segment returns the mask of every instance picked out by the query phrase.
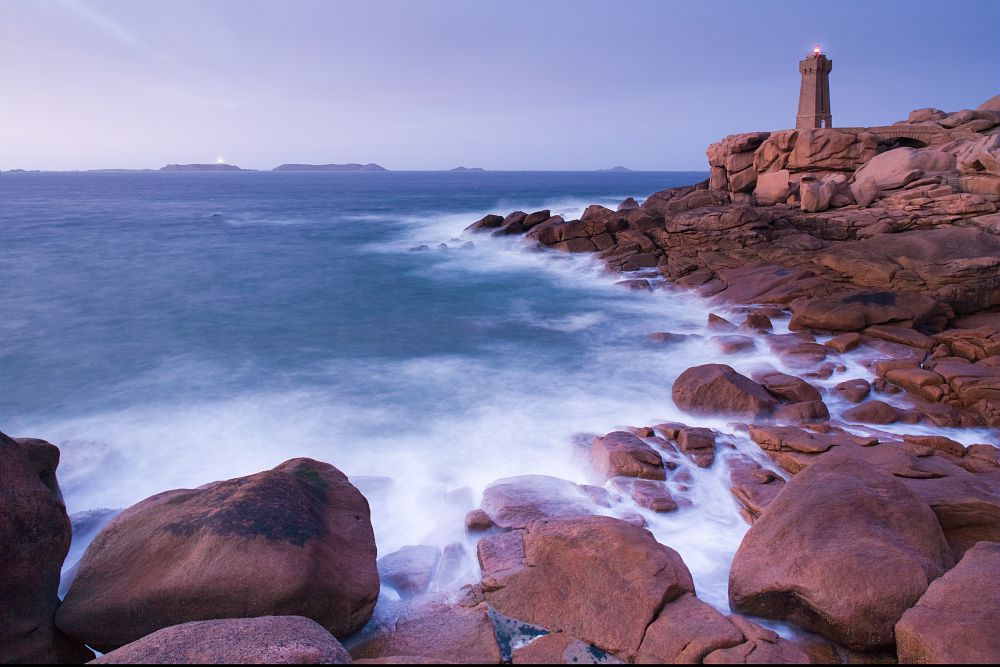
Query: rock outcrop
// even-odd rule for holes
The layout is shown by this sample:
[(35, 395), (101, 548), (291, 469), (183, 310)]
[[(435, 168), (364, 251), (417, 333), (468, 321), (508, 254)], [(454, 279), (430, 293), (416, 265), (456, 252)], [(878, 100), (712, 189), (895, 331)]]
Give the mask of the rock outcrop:
[[(893, 126), (750, 132), (727, 137), (708, 148), (709, 180), (663, 191), (612, 210), (595, 204), (574, 221), (539, 211), (524, 238), (528, 246), (594, 254), (626, 286), (651, 292), (675, 284), (726, 306), (741, 319), (710, 316), (706, 342), (751, 375), (719, 363), (688, 368), (672, 385), (675, 406), (689, 414), (739, 419), (774, 466), (745, 451), (733, 454), (727, 436), (694, 426), (663, 424), (607, 434), (592, 441), (589, 458), (612, 492), (645, 508), (672, 511), (690, 501), (691, 465), (725, 467), (750, 529), (736, 556), (730, 578), (730, 605), (737, 611), (789, 621), (821, 634), (868, 660), (896, 650), (914, 660), (991, 659), (989, 584), (982, 604), (949, 591), (970, 590), (990, 551), (977, 543), (1000, 543), (1000, 449), (986, 430), (981, 444), (963, 445), (971, 431), (949, 437), (935, 428), (1000, 426), (1000, 104), (994, 99), (975, 110), (920, 109)], [(723, 617), (686, 591), (665, 603), (638, 645), (571, 626), (575, 619), (552, 619), (548, 608), (532, 621), (557, 632), (536, 651), (550, 657), (580, 641), (627, 660), (720, 662), (838, 660), (830, 644), (791, 643), (739, 616)], [(480, 552), (487, 598), (506, 588), (505, 572), (537, 571), (523, 562), (534, 522), (520, 522), (515, 531), (483, 540)], [(476, 227), (519, 230), (528, 213), (486, 217)], [(958, 608), (976, 620), (951, 634), (948, 618)], [(764, 367), (749, 356), (770, 349), (775, 367)], [(682, 334), (657, 333), (652, 341), (681, 341)], [(965, 653), (946, 642), (949, 634), (961, 635)]]
[(899, 663), (938, 664), (987, 664), (1000, 662), (1000, 636), (994, 630), (1000, 627), (1000, 579), (997, 575), (1000, 570), (1000, 542), (981, 542), (969, 550), (955, 567), (933, 582), (915, 606), (906, 611), (895, 627)]
[(953, 565), (952, 554), (936, 517), (930, 506), (898, 479), (847, 454), (828, 454), (795, 476), (761, 514), (738, 548), (730, 574), (730, 600), (734, 609), (752, 615), (789, 620), (853, 649), (867, 650), (894, 645), (894, 625), (908, 608), (915, 604), (931, 582)]
[(483, 586), (489, 606), (508, 617), (538, 626), (550, 632), (562, 632), (623, 659), (635, 658), (647, 629), (665, 604), (695, 589), (689, 571), (675, 551), (658, 543), (648, 531), (611, 517), (593, 516), (578, 518), (560, 518), (533, 522), (524, 529), (485, 538), (479, 544), (478, 554), (483, 573)]
[(13, 439), (0, 432), (0, 568), (0, 663), (81, 663), (93, 658), (93, 654), (80, 643), (62, 634), (55, 626), (55, 614), (60, 601), (57, 595), (62, 564), (70, 547), (71, 528), (56, 477), (60, 454), (58, 448), (42, 440), (23, 438)]

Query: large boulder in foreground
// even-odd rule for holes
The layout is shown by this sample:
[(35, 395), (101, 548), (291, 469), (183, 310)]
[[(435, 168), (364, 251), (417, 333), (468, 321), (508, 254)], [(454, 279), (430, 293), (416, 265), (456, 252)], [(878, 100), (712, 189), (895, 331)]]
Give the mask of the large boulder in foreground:
[(735, 371), (731, 366), (720, 364), (707, 364), (686, 369), (673, 383), (672, 396), (676, 405), (687, 412), (694, 414), (709, 414), (742, 417), (750, 419), (769, 415), (778, 404), (777, 400), (761, 385)]
[(500, 613), (519, 621), (533, 624), (552, 632), (563, 632), (623, 659), (631, 659), (636, 655), (646, 630), (666, 603), (694, 590), (691, 574), (676, 551), (658, 543), (648, 531), (611, 517), (593, 516), (578, 518), (562, 518), (532, 522), (526, 529), (488, 537), (480, 541), (478, 551), (487, 602)]
[(352, 661), (346, 650), (329, 632), (313, 620), (298, 616), (267, 616), (254, 618), (226, 619), (190, 622), (162, 629), (100, 657), (92, 664), (348, 664)]
[(56, 479), (59, 451), (55, 446), (41, 440), (12, 438), (0, 433), (0, 663), (84, 662), (94, 655), (80, 644), (61, 634), (56, 628), (54, 619), (59, 600), (57, 596), (62, 565), (70, 546), (71, 527)]
[(346, 636), (363, 626), (372, 612), (379, 590), (375, 545), (368, 502), (338, 469), (321, 462), (303, 458), (290, 460), (269, 471), (191, 489), (175, 490), (155, 495), (122, 512), (98, 535), (81, 560), (75, 579), (57, 615), (57, 625), (66, 633), (106, 653), (158, 630), (190, 621), (223, 618), (295, 615), (314, 619), (336, 636)]
[(1000, 660), (1000, 582), (1000, 542), (981, 542), (966, 552), (957, 566), (932, 583), (916, 605), (905, 613), (896, 626), (897, 651), (900, 663), (950, 663), (997, 664)]
[(728, 583), (732, 608), (750, 615), (789, 620), (850, 648), (864, 650), (893, 645), (895, 624), (907, 609), (913, 606), (931, 583), (953, 565), (953, 558), (935, 514), (929, 505), (897, 478), (850, 455), (831, 451), (792, 478), (747, 533), (735, 555)]

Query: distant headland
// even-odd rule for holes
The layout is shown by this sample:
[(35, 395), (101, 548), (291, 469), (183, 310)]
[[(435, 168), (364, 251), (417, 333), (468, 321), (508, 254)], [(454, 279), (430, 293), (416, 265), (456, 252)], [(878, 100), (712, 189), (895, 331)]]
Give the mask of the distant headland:
[(222, 163), (208, 163), (206, 164), (168, 164), (160, 168), (159, 171), (176, 172), (215, 172), (256, 171), (251, 169), (246, 169), (233, 165)]
[(287, 163), (276, 167), (271, 171), (325, 171), (348, 172), (378, 172), (389, 171), (376, 163), (361, 164), (357, 163), (339, 164), (301, 164)]
[[(94, 173), (96, 172), (256, 172), (386, 172), (390, 170), (376, 163), (315, 164), (299, 163), (283, 163), (271, 169), (262, 169), (244, 168), (237, 165), (219, 162), (211, 163), (167, 164), (159, 168), (101, 168), (66, 171)], [(617, 164), (610, 168), (588, 170), (593, 173), (632, 173), (637, 171)], [(496, 171), (478, 167), (457, 166), (446, 171), (453, 172), (477, 172)], [(64, 171), (64, 170), (15, 169), (0, 170), (4, 173), (33, 173), (49, 171)], [(538, 171), (533, 169), (509, 170), (512, 171)], [(439, 171), (433, 168), (429, 171)]]

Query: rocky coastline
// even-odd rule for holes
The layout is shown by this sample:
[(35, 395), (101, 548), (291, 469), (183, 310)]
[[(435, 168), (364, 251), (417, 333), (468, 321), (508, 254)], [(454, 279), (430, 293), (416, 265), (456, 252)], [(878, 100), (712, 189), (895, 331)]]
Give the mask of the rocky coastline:
[[(368, 499), (330, 463), (298, 458), (254, 475), (155, 495), (119, 513), (98, 534), (57, 595), (72, 530), (56, 479), (60, 451), (45, 441), (0, 435), (0, 537), (6, 546), (0, 564), (0, 662), (80, 663), (104, 652), (97, 662), (498, 663), (701, 663), (1000, 662), (1000, 449), (997, 441), (963, 444), (947, 430), (1000, 427), (1000, 95), (973, 111), (917, 110), (896, 127), (753, 132), (729, 137), (709, 147), (710, 180), (624, 201), (615, 210), (593, 205), (574, 221), (544, 211), (489, 215), (469, 226), (468, 235), (520, 236), (530, 250), (595, 254), (626, 290), (690, 289), (719, 304), (728, 316), (710, 315), (705, 343), (716, 347), (720, 362), (753, 349), (769, 350), (781, 363), (743, 374), (724, 362), (690, 367), (674, 381), (670, 398), (690, 419), (595, 434), (578, 445), (598, 481), (594, 486), (538, 475), (495, 480), (464, 519), (481, 572), (474, 583), (458, 587), (464, 545), (412, 546), (377, 557)], [(695, 470), (722, 469), (749, 527), (729, 569), (729, 614), (701, 599), (687, 564), (674, 548), (655, 540), (641, 511), (622, 511), (623, 501), (657, 515), (684, 511), (697, 501)], [(684, 334), (650, 331), (650, 343), (668, 351)], [(755, 443), (762, 458), (747, 457), (732, 445), (734, 433)], [(397, 595), (373, 616), (380, 593), (387, 586)], [(775, 621), (792, 630), (780, 635), (764, 625)]]

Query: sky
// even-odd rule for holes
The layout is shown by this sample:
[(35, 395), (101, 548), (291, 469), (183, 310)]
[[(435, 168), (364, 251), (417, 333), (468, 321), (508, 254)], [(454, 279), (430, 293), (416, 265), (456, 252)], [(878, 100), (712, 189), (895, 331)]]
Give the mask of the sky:
[(799, 84), (798, 62), (817, 42), (834, 62), (830, 86), (834, 126), (881, 125), (903, 119), (914, 108), (971, 109), (1000, 91), (1000, 3), (992, 0), (826, 2), (599, 0), (0, 0), (0, 169), (154, 168), (170, 163), (226, 161), (247, 168), (267, 169), (281, 163), (376, 162), (390, 169), (447, 169), (460, 165), (497, 169), (598, 169), (617, 165), (646, 170), (706, 170), (705, 147), (729, 133), (793, 127)]

